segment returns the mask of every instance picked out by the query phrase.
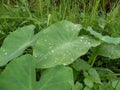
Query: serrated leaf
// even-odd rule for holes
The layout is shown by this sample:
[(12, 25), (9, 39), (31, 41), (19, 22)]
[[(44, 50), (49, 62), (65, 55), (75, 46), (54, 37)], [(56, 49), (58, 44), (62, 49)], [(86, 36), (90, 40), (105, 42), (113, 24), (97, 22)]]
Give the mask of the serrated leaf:
[(42, 31), (41, 32), (40, 36), (34, 48), (33, 53), (33, 54), (36, 58), (37, 63), (38, 63), (37, 67), (40, 68), (47, 68), (52, 67), (54, 66), (64, 64), (62, 65), (67, 65), (71, 63), (77, 59), (80, 56), (84, 55), (92, 46), (94, 47), (100, 44), (100, 42), (89, 36), (82, 36), (78, 37), (79, 32), (81, 28), (81, 25), (77, 25), (67, 21), (63, 21), (55, 24)]
[(102, 41), (110, 44), (115, 44), (116, 45), (120, 44), (120, 37), (112, 38), (114, 37), (104, 36), (101, 34), (95, 31), (90, 27), (89, 28), (88, 26), (87, 31), (91, 32), (89, 33), (91, 34)]
[(22, 56), (18, 58), (17, 59), (10, 62), (2, 73), (1, 72), (0, 79), (0, 89), (3, 90), (49, 90), (47, 89), (52, 90), (71, 90), (73, 85), (73, 73), (71, 68), (62, 66), (57, 66), (50, 69), (49, 69), (43, 73), (40, 79), (40, 81), (36, 81), (35, 68), (35, 64), (32, 56), (28, 55), (24, 55), (26, 56)]
[(109, 57), (111, 59), (115, 59), (120, 58), (120, 44), (118, 45), (110, 44), (104, 43), (100, 45), (98, 51), (98, 55), (104, 56), (105, 57)]
[(34, 30), (35, 26), (33, 25), (27, 25), (29, 26), (25, 26), (16, 30), (16, 31), (9, 33), (11, 34), (7, 36), (7, 39), (6, 37), (0, 49), (0, 66), (3, 66), (4, 65), (12, 59), (17, 57), (17, 56), (21, 55), (26, 48), (33, 45), (36, 40), (36, 36), (34, 40)]

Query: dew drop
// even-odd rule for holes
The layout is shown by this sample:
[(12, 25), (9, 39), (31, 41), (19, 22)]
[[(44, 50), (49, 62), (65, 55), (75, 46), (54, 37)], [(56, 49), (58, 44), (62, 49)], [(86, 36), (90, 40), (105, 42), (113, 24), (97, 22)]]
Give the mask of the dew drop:
[(6, 52), (5, 49), (1, 48), (3, 51), (4, 52)]
[(48, 65), (43, 65), (41, 66), (46, 67)]
[(90, 45), (90, 42), (88, 42), (88, 45)]
[(46, 38), (44, 41), (47, 42)]
[(48, 45), (51, 45), (51, 43), (48, 43)]
[(38, 56), (33, 56), (36, 58)]
[(64, 66), (67, 64), (63, 63)]
[(73, 59), (72, 57), (71, 61), (75, 60)]
[(71, 30), (74, 31), (74, 29)]
[(83, 37), (80, 38), (83, 39)]
[(72, 55), (72, 53), (69, 53), (69, 55)]
[(53, 48), (51, 47), (53, 46), (49, 46), (49, 49)]
[(63, 54), (63, 56), (66, 56), (66, 54)]
[(6, 56), (8, 53), (5, 53)]
[(47, 59), (47, 57), (44, 58)]
[(50, 51), (53, 53), (54, 53), (54, 50)]
[(54, 63), (57, 63), (57, 61), (54, 61)]

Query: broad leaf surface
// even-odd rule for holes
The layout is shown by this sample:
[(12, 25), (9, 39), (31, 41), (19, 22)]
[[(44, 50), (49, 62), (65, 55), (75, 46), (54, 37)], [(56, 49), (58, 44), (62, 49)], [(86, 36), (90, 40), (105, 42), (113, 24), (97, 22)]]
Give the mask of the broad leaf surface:
[(112, 38), (114, 37), (104, 36), (101, 34), (95, 31), (90, 27), (88, 27), (87, 30), (88, 32), (89, 30), (90, 34), (94, 35), (94, 36), (104, 42), (117, 45), (118, 44), (120, 44), (120, 37)]
[(103, 43), (105, 44), (101, 44), (98, 51), (98, 55), (104, 56), (105, 57), (109, 57), (111, 59), (115, 59), (120, 58), (120, 44), (118, 45), (111, 44)]
[(20, 57), (15, 60), (11, 61), (2, 73), (1, 72), (0, 79), (0, 89), (3, 90), (63, 90), (61, 89), (66, 90), (71, 90), (71, 89), (73, 85), (73, 73), (71, 68), (62, 66), (57, 66), (53, 68), (49, 69), (47, 69), (44, 73), (43, 71), (41, 78), (40, 76), (40, 81), (36, 81), (35, 68), (35, 64), (32, 56), (28, 55), (27, 55)]
[(32, 59), (32, 56), (28, 55), (24, 56), (23, 56), (15, 60), (14, 60), (8, 64), (8, 65), (2, 73), (1, 72), (0, 79), (0, 89), (3, 90), (36, 90), (34, 89), (35, 87), (36, 82), (35, 79), (36, 79), (35, 76), (35, 68), (34, 64), (35, 65)]
[(81, 25), (77, 25), (67, 21), (63, 21), (58, 23), (57, 23), (53, 25), (42, 31), (41, 32), (40, 36), (34, 48), (33, 54), (36, 58), (37, 64), (38, 62), (37, 67), (40, 68), (47, 68), (62, 64), (65, 65), (67, 65), (71, 63), (76, 60), (79, 56), (84, 55), (90, 48), (90, 47), (99, 45), (101, 43), (93, 38), (88, 36), (82, 36), (78, 37), (79, 32), (81, 28)]
[(38, 90), (49, 90), (47, 89), (52, 90), (72, 90), (73, 82), (73, 73), (71, 69), (71, 68), (60, 66), (56, 66), (58, 67), (52, 68), (50, 69), (43, 73), (43, 74), (41, 78), (39, 83), (38, 84)]
[(34, 30), (35, 26), (31, 25), (27, 26), (25, 26), (16, 30), (16, 31), (9, 33), (11, 34), (7, 36), (7, 39), (6, 37), (0, 49), (0, 66), (4, 65), (9, 61), (14, 58), (22, 54), (25, 49), (30, 46), (34, 44), (36, 38), (36, 36), (34, 40)]

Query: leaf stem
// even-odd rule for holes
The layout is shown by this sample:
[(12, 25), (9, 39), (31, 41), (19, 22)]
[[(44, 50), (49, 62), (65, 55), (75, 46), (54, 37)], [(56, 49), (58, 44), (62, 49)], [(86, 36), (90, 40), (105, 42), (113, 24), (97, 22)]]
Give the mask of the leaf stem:
[(97, 54), (99, 47), (100, 46), (96, 47), (94, 51), (91, 55), (88, 61), (89, 64), (93, 67), (95, 61), (98, 54)]
[(117, 73), (113, 74), (109, 74), (103, 75), (103, 77), (107, 77), (116, 76), (120, 76), (120, 73)]

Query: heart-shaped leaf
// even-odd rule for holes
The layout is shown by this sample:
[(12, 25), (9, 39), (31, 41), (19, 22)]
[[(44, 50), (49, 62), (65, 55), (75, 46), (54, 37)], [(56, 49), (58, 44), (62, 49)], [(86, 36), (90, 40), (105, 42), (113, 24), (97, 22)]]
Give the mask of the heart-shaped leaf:
[(2, 73), (1, 72), (0, 79), (0, 89), (3, 90), (63, 90), (61, 89), (66, 90), (71, 90), (73, 86), (73, 73), (71, 68), (62, 66), (57, 66), (49, 69), (42, 73), (42, 75), (40, 79), (40, 81), (36, 81), (35, 68), (35, 64), (32, 56), (30, 55), (24, 55), (26, 56), (22, 56), (18, 58), (17, 59), (10, 62)]
[(35, 26), (33, 25), (27, 25), (29, 26), (25, 26), (16, 30), (16, 31), (9, 33), (11, 34), (6, 37), (4, 41), (1, 48), (0, 49), (0, 66), (4, 65), (9, 61), (14, 58), (22, 54), (24, 50), (28, 47), (33, 45), (36, 40), (36, 36), (34, 39), (34, 30)]
[(37, 65), (38, 68), (47, 68), (62, 64), (65, 65), (67, 65), (71, 63), (76, 60), (79, 56), (84, 55), (92, 46), (96, 46), (100, 44), (100, 42), (91, 37), (87, 36), (82, 36), (78, 37), (79, 32), (81, 28), (81, 25), (77, 25), (67, 21), (62, 21), (60, 22), (55, 24), (42, 31), (41, 32), (40, 36), (35, 46), (33, 51), (33, 55), (36, 57)]
[(72, 90), (72, 87), (74, 83), (73, 82), (73, 74), (72, 69), (67, 67), (61, 66), (56, 66), (56, 67), (49, 69), (45, 72), (43, 74), (39, 83), (38, 84), (38, 88), (37, 86), (38, 89), (36, 90), (49, 90), (47, 89), (52, 90), (62, 90), (60, 89), (65, 90)]
[(35, 65), (32, 59), (32, 56), (28, 55), (24, 56), (23, 56), (17, 59), (10, 62), (2, 73), (1, 72), (0, 79), (0, 89), (3, 90), (36, 90), (34, 89), (35, 87), (36, 82), (35, 73)]

